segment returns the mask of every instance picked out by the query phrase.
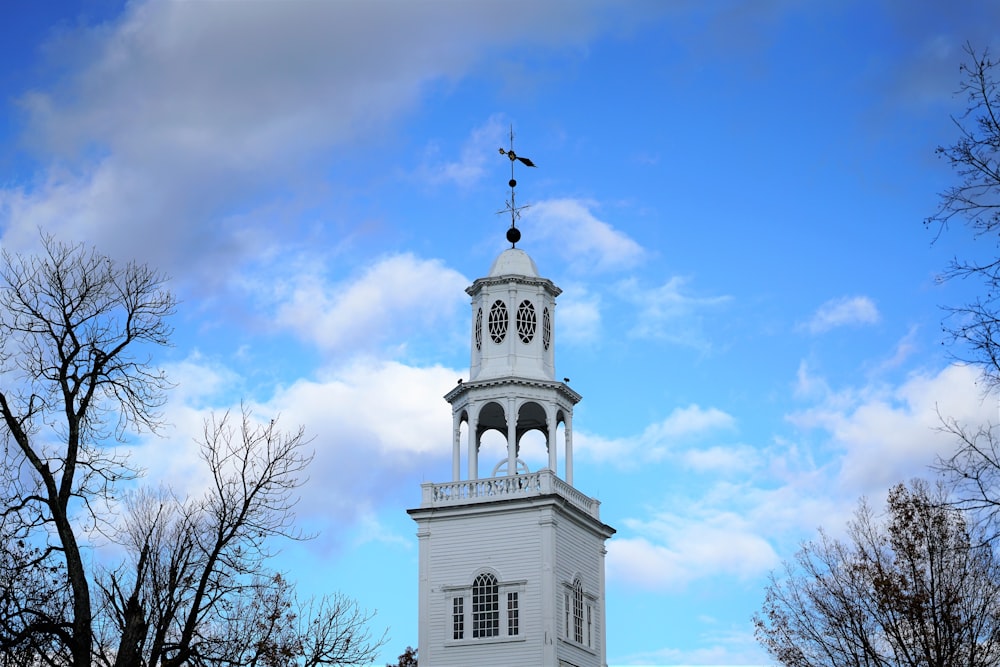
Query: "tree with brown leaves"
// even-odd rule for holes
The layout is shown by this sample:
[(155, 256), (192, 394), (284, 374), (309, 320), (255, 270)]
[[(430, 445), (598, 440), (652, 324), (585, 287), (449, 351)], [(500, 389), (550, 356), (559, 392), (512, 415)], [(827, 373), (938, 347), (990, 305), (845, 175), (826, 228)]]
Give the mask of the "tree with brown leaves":
[(889, 493), (885, 518), (881, 519), (862, 501), (843, 541), (821, 532), (818, 540), (806, 543), (781, 572), (772, 574), (762, 610), (754, 617), (757, 638), (779, 664), (788, 667), (992, 667), (1000, 664), (1000, 561), (966, 520), (964, 512), (948, 505), (946, 492), (917, 479), (909, 485), (897, 485)]

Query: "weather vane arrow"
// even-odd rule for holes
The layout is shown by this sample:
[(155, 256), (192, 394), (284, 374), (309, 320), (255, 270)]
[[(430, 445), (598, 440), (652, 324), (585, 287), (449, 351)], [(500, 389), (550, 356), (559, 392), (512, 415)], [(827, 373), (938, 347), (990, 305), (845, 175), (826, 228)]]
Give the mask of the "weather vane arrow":
[(506, 151), (503, 147), (499, 148), (499, 153), (506, 156), (510, 159), (512, 163), (516, 160), (520, 162), (529, 167), (537, 167), (529, 158), (518, 156), (515, 153), (512, 149)]
[(513, 129), (511, 126), (510, 135), (510, 149), (499, 148), (499, 153), (509, 158), (511, 165), (511, 177), (509, 181), (509, 185), (511, 189), (510, 198), (506, 203), (506, 207), (502, 210), (497, 212), (499, 214), (509, 212), (511, 217), (511, 226), (508, 230), (506, 236), (514, 248), (521, 237), (520, 231), (516, 227), (516, 221), (519, 219), (521, 210), (530, 206), (528, 205), (518, 207), (515, 203), (515, 187), (517, 183), (514, 177), (514, 168), (515, 162), (519, 162), (528, 167), (536, 168), (536, 166), (531, 159), (517, 155), (513, 149), (513, 142), (514, 136)]

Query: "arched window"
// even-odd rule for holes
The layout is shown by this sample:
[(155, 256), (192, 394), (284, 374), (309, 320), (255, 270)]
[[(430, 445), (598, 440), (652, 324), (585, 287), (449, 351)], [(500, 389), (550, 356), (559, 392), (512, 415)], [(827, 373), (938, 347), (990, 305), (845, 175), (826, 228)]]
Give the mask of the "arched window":
[[(519, 604), (524, 582), (503, 582), (492, 572), (483, 572), (474, 578), (471, 585), (449, 587), (455, 593), (451, 598), (451, 630), (448, 641), (462, 643), (485, 639), (492, 641), (518, 640), (520, 633), (520, 615)], [(471, 592), (471, 605), (468, 598)]]
[(573, 637), (575, 641), (582, 644), (584, 639), (583, 629), (584, 625), (583, 622), (584, 618), (583, 609), (583, 590), (581, 581), (578, 577), (574, 579), (572, 589)]
[(472, 626), (474, 638), (499, 636), (499, 595), (497, 579), (494, 575), (487, 573), (478, 575), (472, 585)]

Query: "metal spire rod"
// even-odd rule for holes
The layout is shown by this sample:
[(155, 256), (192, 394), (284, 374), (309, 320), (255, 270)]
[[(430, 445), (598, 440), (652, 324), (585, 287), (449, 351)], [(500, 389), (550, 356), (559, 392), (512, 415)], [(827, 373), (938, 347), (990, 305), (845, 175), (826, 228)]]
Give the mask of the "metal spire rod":
[(514, 168), (515, 162), (520, 162), (526, 166), (533, 168), (537, 166), (528, 158), (517, 155), (513, 149), (514, 132), (511, 125), (510, 134), (510, 148), (506, 150), (503, 147), (499, 148), (499, 153), (508, 157), (511, 164), (511, 177), (509, 181), (510, 191), (510, 198), (506, 203), (505, 209), (497, 212), (499, 214), (509, 212), (511, 217), (511, 226), (507, 233), (507, 240), (511, 242), (513, 248), (520, 239), (520, 232), (516, 227), (516, 222), (520, 217), (520, 212), (531, 205), (516, 206), (515, 199), (515, 187), (517, 183), (514, 177)]

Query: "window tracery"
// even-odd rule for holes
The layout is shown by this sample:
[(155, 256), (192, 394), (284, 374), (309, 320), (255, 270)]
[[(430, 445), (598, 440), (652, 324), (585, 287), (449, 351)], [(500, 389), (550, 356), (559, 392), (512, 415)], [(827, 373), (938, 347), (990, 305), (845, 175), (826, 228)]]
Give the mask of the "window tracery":
[(535, 333), (537, 320), (534, 305), (528, 300), (523, 300), (519, 305), (516, 315), (516, 326), (518, 334), (522, 342), (526, 344), (530, 343), (533, 338)]
[(573, 607), (572, 611), (573, 617), (573, 640), (582, 644), (584, 639), (583, 632), (583, 592), (582, 583), (578, 577), (574, 579), (572, 587), (572, 598)]
[[(521, 641), (519, 603), (523, 582), (503, 582), (493, 573), (486, 571), (476, 576), (470, 585), (455, 587), (450, 595), (451, 605), (451, 622), (449, 636), (450, 641), (465, 643), (479, 640), (496, 641)], [(466, 597), (471, 594), (471, 604), (466, 603)], [(471, 634), (466, 632), (466, 628), (471, 628)]]
[(551, 343), (551, 318), (549, 310), (546, 306), (543, 310), (542, 329), (542, 335), (543, 349), (548, 350)]
[(499, 596), (497, 580), (492, 574), (486, 573), (479, 575), (474, 581), (472, 588), (472, 629), (474, 638), (493, 637), (499, 635)]
[(492, 306), (488, 318), (488, 325), (490, 336), (494, 343), (499, 344), (504, 340), (508, 327), (508, 311), (506, 306), (502, 300), (496, 300)]
[(474, 332), (474, 339), (476, 350), (481, 350), (482, 344), (482, 334), (483, 312), (482, 308), (479, 308), (476, 316)]

